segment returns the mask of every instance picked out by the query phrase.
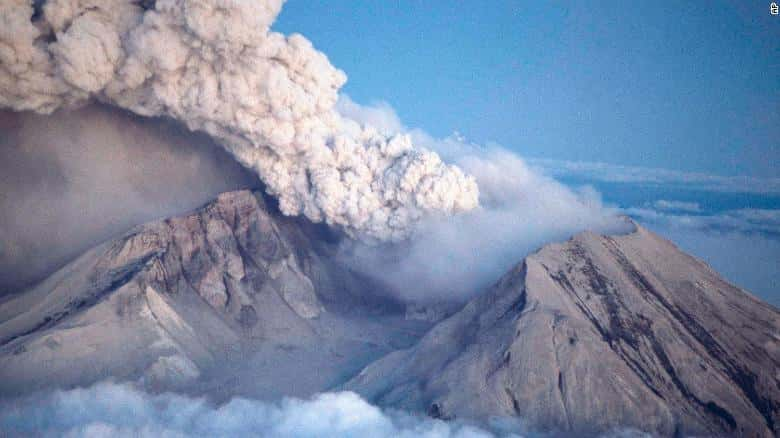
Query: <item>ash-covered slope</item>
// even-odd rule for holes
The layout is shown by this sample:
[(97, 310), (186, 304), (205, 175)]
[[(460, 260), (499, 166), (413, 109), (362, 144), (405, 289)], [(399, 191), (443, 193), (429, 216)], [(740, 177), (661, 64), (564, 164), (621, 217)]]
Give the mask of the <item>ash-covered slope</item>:
[(193, 214), (142, 225), (118, 239), (96, 247), (30, 291), (15, 296), (0, 304), (0, 396), (46, 387), (84, 385), (106, 378), (137, 380), (154, 389), (179, 389), (221, 397), (244, 395), (264, 398), (285, 395), (305, 396), (343, 382), (370, 361), (419, 338), (422, 328), (404, 320), (402, 306), (376, 294), (375, 286), (332, 262), (323, 228), (277, 214), (259, 194), (243, 191), (227, 193)]
[(780, 426), (780, 312), (726, 282), (703, 263), (681, 252), (674, 245), (638, 226), (633, 234), (609, 237), (585, 232), (564, 243), (548, 245), (508, 272), (499, 282), (456, 314), (438, 324), (414, 347), (393, 353), (369, 366), (345, 386), (382, 405), (427, 411), (431, 415), (446, 418), (458, 417), (517, 416), (536, 427), (558, 431), (595, 432), (630, 426), (662, 435), (690, 434), (756, 436), (776, 436)]
[(334, 261), (331, 237), (325, 228), (282, 216), (257, 193), (242, 191), (223, 194), (216, 201), (191, 214), (143, 225), (115, 240), (96, 247), (36, 287), (0, 302), (0, 397), (44, 388), (86, 385), (107, 378), (136, 381), (153, 390), (171, 389), (223, 399), (235, 395), (263, 398), (306, 395), (334, 388), (354, 389), (380, 405), (404, 408), (443, 418), (461, 417), (518, 416), (532, 428), (584, 433), (628, 426), (665, 435), (687, 433), (776, 436), (780, 422), (780, 312), (726, 282), (701, 262), (679, 251), (675, 246), (638, 226), (632, 234), (608, 237), (585, 232), (565, 243), (548, 245), (519, 264), (491, 288), (436, 326), (404, 319), (404, 307), (369, 279), (360, 277)]

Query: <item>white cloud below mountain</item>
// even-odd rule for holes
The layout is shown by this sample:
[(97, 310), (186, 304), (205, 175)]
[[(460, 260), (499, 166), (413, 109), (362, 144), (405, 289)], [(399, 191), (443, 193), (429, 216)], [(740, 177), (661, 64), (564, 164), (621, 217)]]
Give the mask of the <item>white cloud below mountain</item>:
[[(392, 438), (415, 437), (443, 438), (448, 437), (472, 438), (497, 436), (492, 432), (459, 422), (447, 422), (395, 412), (384, 412), (351, 392), (323, 393), (306, 400), (287, 398), (274, 403), (240, 398), (234, 399), (221, 406), (215, 406), (203, 399), (167, 393), (158, 395), (152, 395), (138, 390), (127, 384), (101, 383), (91, 387), (36, 395), (21, 400), (5, 401), (0, 416), (0, 430), (12, 436), (33, 434), (45, 436), (114, 437), (247, 436), (282, 437), (384, 437)], [(508, 431), (504, 431), (501, 436), (510, 436)]]
[[(135, 389), (132, 385), (103, 382), (90, 387), (36, 394), (25, 398), (0, 400), (0, 436), (82, 437), (92, 438), (113, 437), (187, 437), (191, 436), (234, 437), (260, 436), (269, 438), (346, 437), (390, 438), (479, 438), (529, 436), (521, 423), (515, 419), (494, 419), (482, 426), (458, 421), (443, 421), (392, 410), (382, 410), (370, 404), (352, 392), (322, 393), (306, 399), (287, 398), (274, 402), (237, 398), (216, 407), (204, 399), (168, 393), (154, 395)], [(604, 436), (617, 437), (643, 437), (647, 435), (628, 429), (623, 429)]]

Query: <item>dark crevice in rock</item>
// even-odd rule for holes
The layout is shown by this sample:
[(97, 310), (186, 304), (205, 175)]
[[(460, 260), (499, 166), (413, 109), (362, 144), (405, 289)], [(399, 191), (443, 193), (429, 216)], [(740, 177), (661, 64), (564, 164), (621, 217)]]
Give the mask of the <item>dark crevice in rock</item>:
[[(761, 414), (770, 430), (774, 430), (773, 413), (780, 408), (776, 403), (769, 399), (761, 396), (756, 389), (756, 376), (736, 363), (704, 327), (699, 324), (692, 316), (679, 307), (670, 303), (655, 289), (647, 278), (633, 265), (617, 247), (613, 246), (611, 251), (625, 272), (636, 286), (656, 299), (685, 329), (688, 333), (702, 345), (712, 359), (720, 363), (728, 376), (741, 390), (757, 411)], [(714, 411), (699, 399), (694, 397), (695, 401), (710, 412), (721, 418), (720, 411)], [(675, 383), (679, 387), (679, 379), (674, 375), (670, 375)], [(685, 394), (691, 394), (686, 390)]]
[(450, 414), (445, 413), (441, 405), (437, 403), (432, 403), (429, 407), (426, 412), (429, 417), (446, 421), (450, 421), (455, 419), (455, 416)]
[[(640, 348), (640, 341), (639, 336), (647, 333), (650, 329), (650, 321), (640, 315), (631, 315), (612, 282), (598, 270), (593, 261), (579, 244), (575, 244), (570, 253), (585, 265), (581, 270), (588, 280), (590, 288), (597, 296), (601, 297), (602, 303), (606, 307), (609, 328), (606, 332), (610, 343), (621, 341), (637, 352)], [(634, 318), (626, 317), (626, 313)]]
[(563, 380), (563, 376), (561, 372), (559, 370), (558, 375), (558, 388), (562, 398), (564, 397)]
[(504, 353), (500, 362), (488, 371), (485, 377), (486, 382), (490, 380), (499, 370), (508, 366), (510, 362), (511, 357), (511, 353), (507, 349)]
[(34, 22), (38, 21), (43, 18), (43, 7), (47, 0), (35, 0), (32, 2), (33, 12), (31, 17), (31, 21)]
[(606, 329), (601, 324), (598, 319), (593, 314), (576, 291), (563, 272), (555, 273), (550, 272), (545, 266), (549, 276), (572, 296), (577, 307), (582, 313), (591, 323), (603, 340), (628, 366), (650, 391), (660, 398), (665, 399), (664, 397), (655, 387), (652, 379), (638, 361), (624, 352), (614, 341), (613, 335)]
[[(55, 325), (64, 319), (81, 311), (93, 306), (105, 296), (120, 288), (132, 280), (135, 275), (149, 260), (156, 256), (156, 254), (149, 254), (144, 258), (137, 262), (109, 274), (112, 278), (106, 287), (98, 287), (96, 292), (93, 295), (72, 301), (66, 305), (65, 309), (48, 316), (31, 328), (1, 341), (0, 346), (8, 344), (15, 340), (26, 336), (40, 330), (44, 330)], [(94, 281), (95, 285), (100, 282)]]
[(551, 328), (551, 342), (555, 358), (555, 366), (558, 370), (557, 379), (557, 383), (561, 404), (569, 431), (573, 428), (569, 416), (565, 391), (564, 380), (563, 374), (561, 370), (561, 364), (558, 351), (558, 345), (556, 341), (556, 330), (560, 315), (555, 315)]
[(66, 312), (58, 312), (53, 315), (45, 317), (44, 320), (32, 328), (16, 335), (14, 335), (5, 340), (0, 341), (0, 346), (4, 346), (12, 342), (17, 339), (24, 337), (39, 330), (43, 330), (55, 324), (62, 319), (69, 315), (69, 312), (65, 311)]
[(504, 319), (511, 314), (519, 316), (525, 308), (527, 298), (525, 290), (523, 290), (515, 301), (500, 315), (498, 319), (499, 321)]
[(239, 316), (238, 321), (241, 326), (248, 329), (254, 327), (258, 322), (258, 318), (257, 313), (254, 307), (250, 305), (242, 305), (239, 312)]
[(156, 5), (156, 0), (136, 0), (136, 2), (135, 3), (145, 11), (155, 9)]
[(728, 411), (712, 401), (710, 401), (704, 404), (705, 408), (725, 422), (733, 432), (736, 428), (737, 424), (734, 418)]
[(510, 398), (514, 412), (516, 416), (520, 416), (521, 415), (521, 411), (519, 403), (510, 388), (504, 388), (506, 395)]

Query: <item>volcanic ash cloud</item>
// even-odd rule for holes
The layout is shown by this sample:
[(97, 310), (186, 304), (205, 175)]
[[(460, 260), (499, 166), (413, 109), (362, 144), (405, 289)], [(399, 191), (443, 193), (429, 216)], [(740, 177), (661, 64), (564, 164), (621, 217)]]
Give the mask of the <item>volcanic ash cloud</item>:
[(370, 240), (395, 240), (406, 238), (417, 220), (432, 213), (450, 214), (475, 208), (479, 204), (476, 181), (456, 167), (446, 164), (433, 152), (415, 149), (407, 134), (388, 135), (339, 115), (333, 108), (346, 77), (301, 35), (287, 36), (268, 30), (283, 6), (281, 0), (167, 0), (130, 2), (125, 0), (50, 0), (44, 3), (21, 0), (6, 0), (0, 3), (0, 108), (48, 113), (61, 108), (71, 108), (94, 98), (145, 116), (165, 116), (175, 118), (194, 130), (205, 131), (217, 139), (240, 163), (254, 170), (279, 201), (282, 212), (341, 227), (350, 236)]

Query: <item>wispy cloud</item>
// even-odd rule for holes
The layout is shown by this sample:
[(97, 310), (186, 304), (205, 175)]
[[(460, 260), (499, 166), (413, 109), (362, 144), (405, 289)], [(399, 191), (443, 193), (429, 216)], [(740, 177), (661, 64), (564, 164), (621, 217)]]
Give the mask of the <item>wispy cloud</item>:
[(593, 181), (621, 183), (639, 183), (651, 185), (660, 185), (673, 186), (693, 190), (735, 193), (780, 194), (780, 178), (762, 178), (746, 176), (724, 176), (693, 172), (687, 172), (658, 168), (618, 165), (599, 162), (578, 162), (561, 160), (541, 159), (528, 159), (529, 164), (539, 169), (546, 174), (558, 178), (576, 178)]
[[(437, 299), (469, 296), (532, 250), (550, 241), (566, 239), (573, 231), (587, 228), (605, 230), (611, 208), (589, 184), (599, 187), (599, 182), (623, 182), (630, 189), (636, 186), (654, 186), (655, 197), (632, 198), (623, 203), (623, 212), (678, 244), (686, 251), (705, 260), (730, 280), (760, 295), (771, 303), (779, 304), (777, 266), (780, 256), (780, 210), (740, 207), (757, 204), (754, 199), (780, 195), (780, 178), (725, 177), (652, 168), (547, 160), (525, 160), (496, 145), (483, 146), (471, 143), (457, 133), (445, 138), (434, 138), (423, 131), (404, 127), (390, 105), (382, 102), (367, 106), (356, 104), (343, 95), (339, 108), (355, 120), (409, 133), (418, 145), (435, 151), (445, 159), (455, 162), (478, 179), (482, 209), (442, 223), (423, 224), (423, 231), (400, 255), (388, 250), (383, 253), (387, 258), (379, 259), (369, 251), (357, 252), (356, 261), (382, 269), (377, 275), (404, 291), (404, 297), (412, 300), (419, 296)], [(745, 198), (745, 202), (731, 202), (723, 209), (709, 198)], [(684, 189), (710, 193), (692, 195), (677, 197)], [(555, 177), (583, 188), (575, 189), (563, 185), (550, 177)]]
[(409, 134), (417, 145), (436, 152), (474, 177), (479, 187), (480, 207), (469, 212), (450, 217), (434, 217), (421, 223), (412, 239), (401, 245), (368, 247), (347, 242), (343, 245), (341, 254), (348, 263), (356, 269), (385, 281), (403, 299), (414, 302), (462, 301), (478, 293), (530, 252), (549, 242), (564, 240), (579, 231), (587, 229), (604, 232), (621, 232), (631, 228), (616, 215), (616, 210), (604, 205), (598, 193), (589, 188), (572, 189), (530, 168), (521, 157), (496, 145), (483, 146), (472, 143), (456, 133), (445, 138), (436, 138), (421, 130), (412, 130), (402, 126), (392, 108), (388, 104), (359, 105), (342, 95), (338, 108), (344, 115), (362, 123), (372, 123)]
[(652, 205), (656, 210), (671, 211), (680, 211), (691, 212), (696, 213), (701, 211), (701, 207), (698, 203), (694, 202), (672, 201), (662, 199), (655, 201)]
[(683, 220), (667, 220), (666, 224), (656, 222), (650, 223), (642, 220), (647, 227), (669, 239), (685, 251), (703, 260), (711, 266), (721, 275), (733, 283), (745, 289), (780, 309), (780, 279), (777, 274), (777, 269), (780, 258), (780, 238), (770, 237), (766, 234), (719, 230), (708, 228), (697, 228), (690, 223), (685, 224)]
[(654, 224), (679, 229), (694, 229), (703, 231), (726, 232), (736, 232), (746, 234), (761, 234), (769, 237), (780, 238), (780, 210), (760, 209), (742, 209), (725, 211), (717, 214), (705, 215), (698, 215), (683, 213), (672, 213), (658, 209), (643, 207), (641, 208), (629, 208), (622, 210), (627, 214), (645, 223)]

